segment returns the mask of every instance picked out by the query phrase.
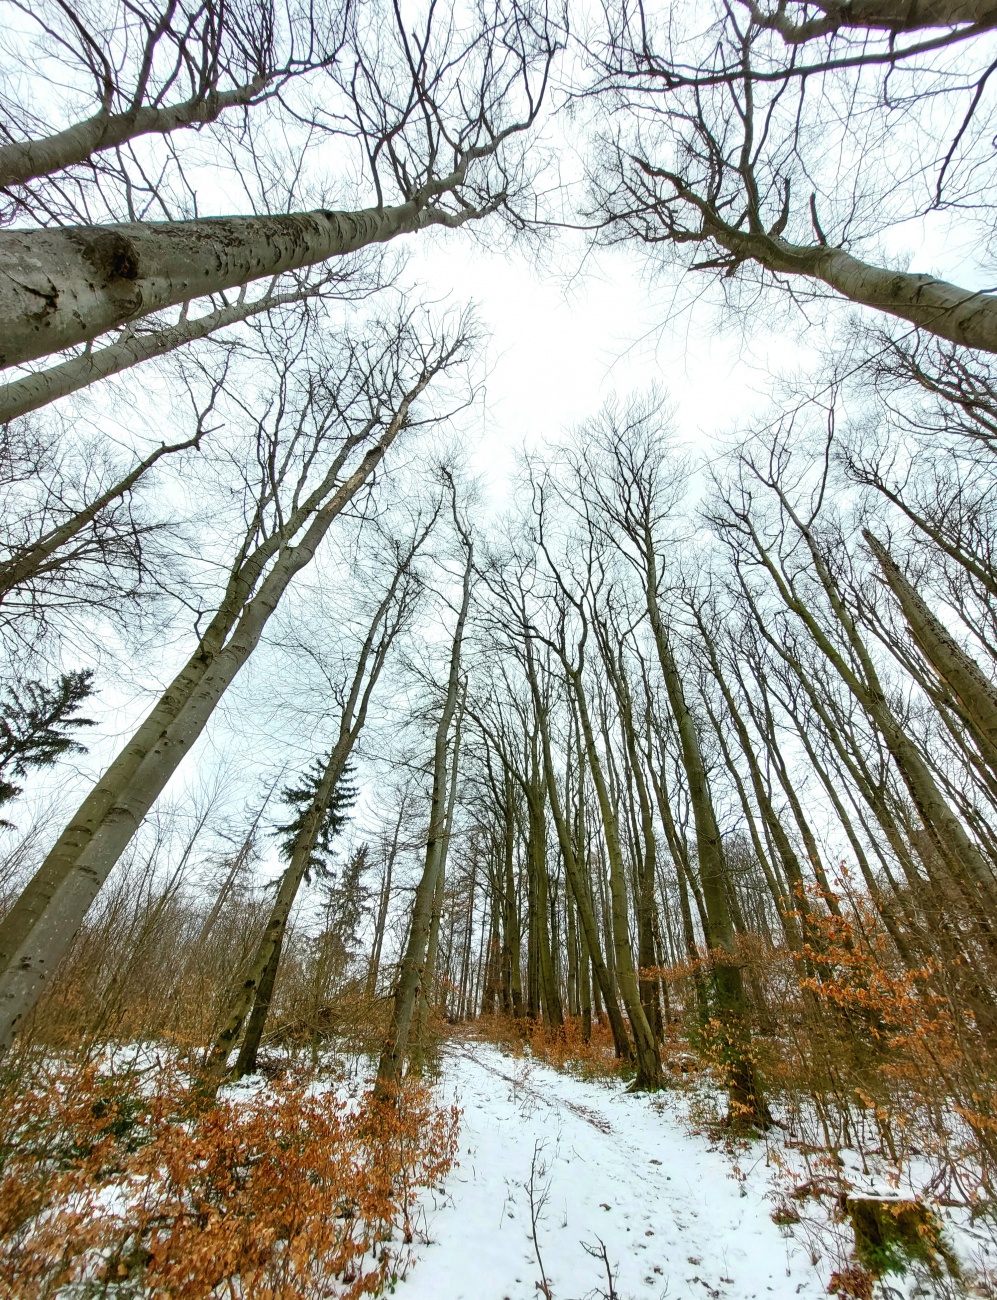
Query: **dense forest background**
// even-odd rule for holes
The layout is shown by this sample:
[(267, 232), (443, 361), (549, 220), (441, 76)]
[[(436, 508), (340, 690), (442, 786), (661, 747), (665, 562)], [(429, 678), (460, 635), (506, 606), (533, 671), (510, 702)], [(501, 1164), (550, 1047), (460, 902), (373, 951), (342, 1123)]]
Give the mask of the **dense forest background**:
[[(931, 1196), (983, 1214), (997, 1179), (997, 321), (993, 273), (996, 10), (975, 0), (586, 5), (172, 1), (7, 4), (0, 44), (0, 482), (0, 804), (0, 986), (6, 1283), (25, 1296), (91, 1273), (100, 1233), (67, 1252), (40, 1211), (97, 1184), (95, 1168), (142, 1127), (145, 1176), (197, 1125), (280, 1125), (225, 1102), (224, 1084), (262, 1071), (285, 1083), (274, 1111), (295, 1129), (332, 1048), (374, 1062), (363, 1126), (330, 1138), (321, 1107), (311, 1116), (328, 1188), (349, 1175), (382, 1198), (358, 1220), (397, 1229), (399, 1179), (434, 1183), (452, 1159), (453, 1130), (420, 1083), (445, 1036), (461, 1025), (656, 1092), (692, 1071), (720, 1090), (727, 1133), (761, 1134), (792, 1117), (824, 1152), (858, 1145), (902, 1164), (929, 1153)], [(129, 1228), (114, 1264), (159, 1295), (255, 1275), (255, 1294), (313, 1294), (277, 1246), (250, 1265), (222, 1232), (210, 1268), (177, 1283), (182, 1236), (161, 1249), (160, 1208)], [(384, 1284), (391, 1261), (350, 1274), (376, 1239), (304, 1247), (345, 1285)], [(864, 1297), (885, 1266), (862, 1251), (839, 1292)], [(933, 1267), (945, 1257), (930, 1216), (914, 1226)], [(174, 1184), (183, 1203), (198, 1155)]]

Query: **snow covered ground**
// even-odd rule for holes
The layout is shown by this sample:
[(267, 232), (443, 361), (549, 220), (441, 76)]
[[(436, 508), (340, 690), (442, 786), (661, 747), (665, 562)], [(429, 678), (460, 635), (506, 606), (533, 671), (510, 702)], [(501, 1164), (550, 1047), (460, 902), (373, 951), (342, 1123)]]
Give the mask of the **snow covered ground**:
[[(687, 1097), (670, 1092), (654, 1097), (626, 1094), (622, 1085), (585, 1082), (528, 1059), (515, 1059), (486, 1044), (461, 1039), (447, 1044), (441, 1091), (463, 1108), (460, 1166), (450, 1175), (444, 1192), (424, 1204), (426, 1245), (397, 1293), (404, 1300), (535, 1300), (546, 1280), (551, 1300), (577, 1300), (611, 1294), (600, 1247), (603, 1243), (619, 1300), (709, 1300), (813, 1300), (827, 1295), (828, 1260), (812, 1264), (806, 1236), (772, 1222), (774, 1168), (767, 1164), (765, 1142), (755, 1142), (741, 1159), (739, 1176), (729, 1155), (689, 1128)], [(531, 1171), (537, 1237), (544, 1273), (534, 1245), (530, 1197)]]

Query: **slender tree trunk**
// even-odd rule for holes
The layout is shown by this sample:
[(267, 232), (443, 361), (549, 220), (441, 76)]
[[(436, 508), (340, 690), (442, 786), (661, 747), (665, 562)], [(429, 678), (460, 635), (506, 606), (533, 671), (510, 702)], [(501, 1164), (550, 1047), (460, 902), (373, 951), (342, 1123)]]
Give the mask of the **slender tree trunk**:
[[(33, 1007), (67, 950), (93, 900), (152, 805), (203, 730), (216, 705), (256, 647), (266, 625), (296, 573), (309, 564), (333, 521), (368, 479), (407, 420), (408, 406), (429, 381), (427, 375), (404, 401), (383, 436), (312, 521), (296, 546), (285, 548), (244, 610), (228, 643), (220, 650), (176, 717), (139, 761), (129, 746), (123, 751), (121, 766), (131, 778), (111, 803), (101, 782), (94, 794), (103, 814), (96, 826), (86, 825), (80, 835), (74, 822), (53, 850), (57, 869), (50, 872), (48, 859), (25, 892), (29, 903), (10, 928), (20, 927), (23, 937), (0, 978), (0, 1058), (8, 1051), (18, 1024)], [(63, 872), (67, 847), (79, 844), (82, 850)], [(150, 719), (140, 729), (144, 749)], [(91, 812), (88, 800), (81, 811)]]
[(445, 835), (448, 736), (457, 709), (462, 638), (470, 601), (473, 554), (470, 545), (466, 543), (467, 557), (463, 580), (463, 593), (452, 645), (447, 689), (435, 736), (431, 805), (424, 868), (416, 889), (408, 940), (399, 970), (390, 1026), (380, 1059), (375, 1092), (378, 1096), (390, 1098), (402, 1079), (410, 1032), (423, 988), (423, 981), (438, 880), (442, 869)]
[(178, 324), (138, 333), (126, 330), (122, 337), (101, 349), (88, 349), (82, 354), (45, 370), (35, 372), (0, 386), (0, 424), (22, 416), (145, 360), (164, 355), (225, 327), (278, 308), (305, 301), (322, 293), (323, 282), (278, 292), (272, 289), (252, 301), (247, 301), (242, 293), (236, 303), (219, 307), (193, 319), (188, 318), (185, 309)]
[[(242, 665), (238, 657), (244, 645), (254, 649), (253, 630), (263, 625), (294, 574), (308, 563), (326, 530), (375, 469), (407, 420), (410, 403), (423, 392), (431, 376), (426, 374), (406, 397), (379, 442), (367, 452), (357, 470), (336, 488), (347, 452), (341, 451), (317, 488), (289, 514), (283, 531), (278, 530), (248, 553), (250, 536), (231, 571), (223, 599), (194, 652), (92, 790), (0, 924), (0, 986), (13, 957), (30, 941), (31, 932), (74, 871), (79, 872), (93, 847), (92, 841), (125, 806), (131, 789), (174, 730), (180, 730), (186, 712), (192, 719), (198, 712), (198, 700), (210, 699), (213, 680), (223, 681), (227, 667), (231, 679)], [(274, 565), (256, 594), (252, 595), (271, 560)], [(0, 1054), (6, 1050), (0, 1015)], [(296, 547), (290, 541), (304, 527), (304, 535)], [(95, 885), (101, 887), (106, 870)]]
[(393, 866), (397, 854), (400, 832), (406, 806), (406, 802), (403, 797), (390, 848), (386, 857), (370, 964), (365, 987), (365, 998), (370, 999), (376, 996), (382, 951), (391, 892)]
[(428, 941), (422, 992), (417, 1008), (413, 1046), (410, 1055), (410, 1068), (414, 1074), (421, 1072), (424, 1062), (423, 1047), (430, 1009), (436, 1009), (440, 1001), (437, 986), (437, 962), (441, 919), (445, 893), (446, 869), (455, 807), (462, 724), (462, 710), (458, 707), (454, 740), (452, 747), (446, 811), (437, 874), (437, 881)]
[(655, 1090), (661, 1086), (660, 1060), (654, 1034), (641, 1003), (629, 935), (627, 891), (618, 826), (595, 741), (579, 668), (569, 673), (576, 704), (587, 766), (592, 776), (600, 809), (609, 863), (612, 928), (616, 959), (616, 977), (634, 1035), (637, 1058), (637, 1072), (633, 1086), (641, 1090)]
[(866, 529), (863, 535), (880, 564), (887, 582), (900, 604), (914, 640), (935, 670), (951, 689), (960, 704), (963, 717), (991, 771), (997, 774), (997, 688), (948, 632), (907, 580), (885, 546)]
[(232, 1074), (235, 1080), (256, 1072), (258, 1054), (271, 1005), (277, 976), (280, 966), (287, 926), (286, 919), (273, 943), (269, 958), (260, 978), (246, 1026), (246, 1030)]
[(721, 1050), (728, 1075), (732, 1122), (767, 1126), (771, 1121), (751, 1057), (749, 1015), (741, 968), (735, 955), (735, 933), (729, 904), (728, 872), (694, 719), (689, 710), (681, 680), (657, 602), (658, 578), (653, 543), (648, 535), (645, 552), (647, 608), (670, 707), (678, 731), (695, 824), (700, 876), (710, 928), (709, 940), (712, 979), (722, 1037)]
[(591, 957), (593, 972), (600, 989), (612, 1030), (617, 1056), (627, 1061), (631, 1056), (630, 1040), (617, 999), (614, 983), (602, 955), (597, 925), (584, 870), (577, 857), (562, 806), (557, 786), (547, 719), (532, 656), (532, 647), (527, 644), (527, 672), (536, 711), (548, 799), (560, 845), (568, 879), (573, 891), (580, 924)]

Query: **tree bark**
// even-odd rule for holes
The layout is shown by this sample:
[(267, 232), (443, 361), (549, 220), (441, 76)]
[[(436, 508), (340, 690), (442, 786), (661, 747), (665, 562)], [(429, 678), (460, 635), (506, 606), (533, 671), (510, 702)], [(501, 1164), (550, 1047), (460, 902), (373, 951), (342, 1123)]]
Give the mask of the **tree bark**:
[(997, 688), (943, 626), (905, 577), (885, 546), (866, 529), (863, 535), (880, 564), (887, 582), (900, 604), (913, 638), (929, 662), (954, 693), (964, 713), (964, 718), (988, 766), (997, 775)]
[(277, 308), (305, 301), (321, 293), (322, 285), (318, 284), (281, 292), (269, 291), (251, 302), (240, 296), (239, 302), (219, 308), (191, 320), (185, 314), (177, 324), (141, 333), (126, 332), (123, 337), (103, 348), (86, 350), (83, 354), (44, 370), (35, 372), (0, 386), (0, 424), (27, 414), (55, 400), (81, 390), (102, 379), (121, 372), (145, 360), (164, 355), (225, 327)]
[[(7, 967), (0, 976), (0, 1060), (8, 1051), (17, 1026), (36, 1003), (69, 946), (99, 890), (160, 793), (203, 730), (216, 705), (256, 647), (269, 620), (296, 573), (310, 563), (333, 521), (369, 478), (405, 424), (411, 403), (430, 380), (426, 374), (405, 398), (381, 438), (315, 516), (297, 545), (285, 547), (255, 594), (246, 605), (231, 637), (206, 669), (173, 720), (146, 739), (159, 706), (139, 729), (143, 740), (134, 754), (128, 746), (119, 758), (126, 780), (112, 786), (107, 798), (100, 783), (95, 793), (100, 815), (78, 836), (72, 823), (67, 834), (70, 846), (80, 841), (78, 856), (67, 855), (65, 834), (41, 868), (26, 892), (30, 900), (22, 913), (14, 916), (10, 931), (20, 930), (23, 936), (17, 947), (11, 946)], [(86, 801), (80, 812), (92, 812)]]
[(432, 207), (432, 198), (459, 184), (463, 173), (432, 184), (422, 196), (400, 205), (351, 211), (318, 211), (269, 216), (205, 218), (173, 222), (142, 222), (32, 230), (0, 230), (0, 318), (5, 322), (0, 347), (0, 367), (13, 366), (87, 342), (114, 328), (163, 309), (348, 254), (436, 224), (458, 225), (481, 213), (469, 208), (458, 218)]
[(214, 122), (227, 108), (249, 106), (266, 88), (276, 74), (260, 74), (245, 84), (225, 90), (211, 89), (180, 103), (163, 107), (146, 104), (115, 113), (104, 110), (48, 136), (25, 141), (13, 141), (0, 148), (0, 187), (18, 186), (86, 161), (96, 153), (114, 149), (148, 134), (168, 135), (177, 129)]
[(416, 889), (407, 945), (400, 965), (389, 1031), (382, 1049), (375, 1091), (376, 1095), (390, 1099), (402, 1080), (410, 1032), (423, 987), (426, 957), (438, 880), (443, 857), (445, 829), (448, 737), (458, 703), (462, 639), (470, 601), (473, 552), (467, 544), (461, 603), (453, 638), (447, 687), (435, 736), (430, 817), (423, 871)]

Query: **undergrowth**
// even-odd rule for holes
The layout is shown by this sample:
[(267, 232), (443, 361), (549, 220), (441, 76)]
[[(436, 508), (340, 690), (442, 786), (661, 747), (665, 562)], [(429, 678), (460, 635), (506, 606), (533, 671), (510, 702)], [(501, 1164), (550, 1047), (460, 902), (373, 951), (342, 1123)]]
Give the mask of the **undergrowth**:
[(314, 1074), (287, 1075), (251, 1093), (226, 1097), (204, 1114), (193, 1112), (185, 1079), (169, 1066), (116, 1072), (64, 1060), (38, 1069), (29, 1086), (6, 1093), (0, 1123), (0, 1285), (3, 1295), (36, 1300), (58, 1293), (68, 1296), (250, 1297), (261, 1300), (377, 1295), (392, 1287), (411, 1241), (417, 1193), (443, 1179), (456, 1158), (458, 1110), (437, 1108), (424, 1086), (404, 1086), (393, 1103), (375, 1102), (368, 1093), (346, 1100), (331, 1088), (316, 1088)]

